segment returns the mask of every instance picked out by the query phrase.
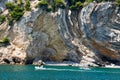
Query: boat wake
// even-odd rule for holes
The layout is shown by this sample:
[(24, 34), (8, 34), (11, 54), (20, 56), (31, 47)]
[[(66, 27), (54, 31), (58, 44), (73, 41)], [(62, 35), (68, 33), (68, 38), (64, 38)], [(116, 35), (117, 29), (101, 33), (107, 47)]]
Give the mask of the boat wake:
[(73, 71), (77, 72), (75, 71), (80, 72), (88, 72), (97, 73), (95, 72), (100, 73), (104, 73), (102, 72), (107, 73), (120, 73), (120, 72), (116, 72), (106, 71), (100, 71), (92, 70), (91, 68), (87, 68), (81, 67), (78, 69), (63, 69), (51, 68), (46, 68), (43, 66), (35, 66), (35, 70), (43, 70), (47, 71), (45, 70), (52, 71)]
[(89, 68), (79, 68), (79, 70), (71, 69), (63, 69), (51, 68), (45, 68), (42, 66), (35, 66), (35, 70), (49, 70), (62, 71), (81, 71), (88, 70), (92, 70)]
[(80, 67), (80, 69), (85, 70), (91, 70), (91, 68), (85, 67)]

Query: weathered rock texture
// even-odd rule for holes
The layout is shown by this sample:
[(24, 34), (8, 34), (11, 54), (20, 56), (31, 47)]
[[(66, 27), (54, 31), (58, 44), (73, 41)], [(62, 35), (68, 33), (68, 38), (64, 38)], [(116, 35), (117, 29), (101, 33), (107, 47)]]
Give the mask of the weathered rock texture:
[(114, 61), (112, 62), (116, 63), (120, 61), (120, 54), (119, 56), (120, 50), (120, 19), (119, 21), (120, 17), (120, 13), (119, 8), (114, 5), (114, 4), (108, 2), (106, 3), (99, 3), (101, 4), (92, 3), (86, 7), (82, 9), (82, 10), (79, 16), (80, 26), (79, 26), (81, 30), (84, 35), (84, 38), (87, 39), (88, 45), (95, 54), (96, 55), (100, 57), (101, 59), (109, 61)]
[[(6, 47), (1, 47), (0, 52), (3, 53), (3, 57), (6, 53), (6, 56), (15, 57), (13, 56), (22, 58), (22, 60), (26, 60), (26, 63), (32, 63), (32, 62), (36, 57), (38, 60), (40, 59), (54, 61), (62, 61), (64, 59), (65, 55), (68, 51), (68, 50), (61, 38), (61, 37), (58, 31), (57, 23), (55, 19), (52, 15), (51, 13), (47, 13), (39, 9), (35, 9), (31, 12), (26, 13), (22, 19), (18, 22), (15, 23), (14, 26), (8, 26), (8, 28), (3, 31), (7, 33), (0, 33), (2, 34), (5, 36), (6, 36), (10, 39), (11, 43), (12, 44)], [(4, 24), (3, 26), (0, 27), (4, 27)]]
[(97, 65), (101, 66), (105, 64), (111, 63), (120, 64), (120, 34), (120, 12), (118, 7), (117, 7), (112, 3), (107, 2), (105, 3), (92, 3), (82, 9), (83, 10), (77, 11), (71, 11), (60, 9), (55, 13), (50, 12), (48, 13), (39, 9), (34, 9), (30, 12), (26, 12), (24, 16), (22, 17), (20, 21), (16, 22), (13, 26), (9, 26), (5, 23), (3, 23), (0, 27), (0, 38), (7, 37), (10, 39), (10, 45), (0, 47), (0, 59), (1, 63), (7, 62), (8, 63), (21, 63), (19, 62), (26, 63), (31, 63), (41, 59), (44, 61), (70, 61), (77, 62), (83, 65), (88, 66), (88, 65), (97, 66)]

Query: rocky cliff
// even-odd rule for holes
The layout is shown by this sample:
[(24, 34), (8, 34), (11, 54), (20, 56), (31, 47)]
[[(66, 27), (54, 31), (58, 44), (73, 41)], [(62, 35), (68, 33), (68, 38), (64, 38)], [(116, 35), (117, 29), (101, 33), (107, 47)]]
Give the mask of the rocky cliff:
[(90, 65), (91, 66), (97, 66), (97, 65), (101, 66), (107, 64), (113, 63), (119, 65), (120, 63), (120, 12), (119, 7), (117, 7), (112, 3), (108, 2), (102, 3), (98, 3), (94, 2), (83, 8), (78, 11), (72, 11), (65, 9), (60, 9), (56, 12), (46, 12), (39, 8), (34, 8), (30, 11), (25, 13), (23, 17), (12, 26), (7, 25), (6, 22), (0, 25), (0, 36), (1, 40), (4, 37), (8, 37), (10, 41), (10, 44), (5, 46), (4, 45), (0, 46), (0, 63), (5, 63), (3, 62), (12, 63), (20, 63), (24, 64), (25, 63), (27, 64), (35, 62), (39, 60), (48, 61), (58, 61), (56, 62), (71, 61), (76, 62), (86, 66)]

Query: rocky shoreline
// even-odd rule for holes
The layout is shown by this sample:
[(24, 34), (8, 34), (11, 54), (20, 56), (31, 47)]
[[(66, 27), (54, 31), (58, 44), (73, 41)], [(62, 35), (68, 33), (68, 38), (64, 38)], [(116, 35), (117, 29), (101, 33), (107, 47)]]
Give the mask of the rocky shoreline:
[[(87, 69), (85, 68), (89, 69), (87, 68), (120, 68), (120, 66), (112, 64), (108, 65), (100, 66), (97, 65), (97, 66), (92, 65), (94, 66), (87, 65), (89, 66), (81, 65), (81, 64), (69, 61), (65, 62), (43, 62), (40, 60), (39, 62), (31, 64), (31, 65), (38, 66), (39, 67), (43, 65), (44, 66), (68, 66), (79, 67)], [(18, 64), (20, 63), (16, 64), (9, 64), (4, 63), (0, 64), (1, 65), (20, 65), (21, 66), (26, 64)]]

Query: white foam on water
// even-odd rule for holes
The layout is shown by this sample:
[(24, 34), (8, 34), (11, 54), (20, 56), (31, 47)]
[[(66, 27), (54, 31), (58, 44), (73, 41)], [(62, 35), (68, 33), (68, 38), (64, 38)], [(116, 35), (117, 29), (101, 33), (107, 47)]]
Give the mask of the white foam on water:
[(42, 66), (38, 67), (40, 66), (35, 66), (35, 70), (49, 70), (62, 71), (81, 71), (88, 70), (92, 70), (89, 68), (80, 68), (80, 70), (70, 69), (62, 69), (50, 68), (45, 68)]
[(71, 69), (62, 69), (50, 68), (44, 68), (43, 66), (39, 67), (40, 66), (35, 66), (35, 70), (48, 70), (52, 71), (50, 70), (57, 71), (72, 71), (81, 72), (85, 72), (98, 73), (117, 73), (118, 74), (119, 73), (120, 75), (120, 72), (116, 72), (106, 71), (100, 71), (92, 70), (89, 68), (79, 68), (79, 70)]

